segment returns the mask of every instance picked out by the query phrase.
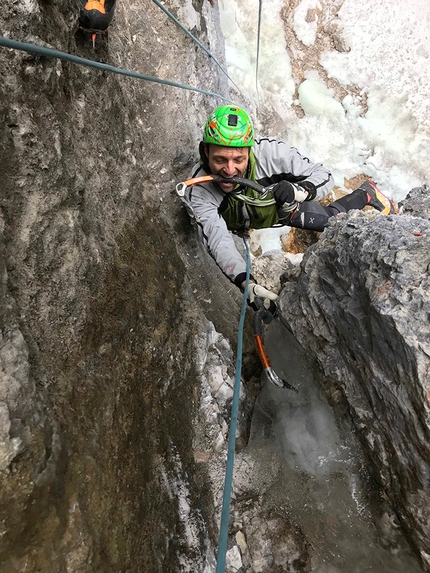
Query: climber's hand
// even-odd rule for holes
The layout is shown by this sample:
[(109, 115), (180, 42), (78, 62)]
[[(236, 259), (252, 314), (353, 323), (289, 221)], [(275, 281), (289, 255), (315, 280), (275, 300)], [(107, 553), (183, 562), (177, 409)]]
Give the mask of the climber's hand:
[(269, 188), (272, 192), (275, 199), (278, 205), (278, 207), (286, 211), (292, 210), (297, 204), (314, 198), (316, 194), (316, 190), (313, 184), (305, 181), (302, 186), (288, 182), (283, 180)]
[(274, 301), (278, 298), (278, 295), (262, 286), (255, 283), (249, 283), (248, 288), (248, 299), (251, 306), (256, 310), (259, 308), (255, 301), (256, 298), (260, 299), (264, 307), (268, 310), (273, 314), (277, 313), (276, 312), (276, 305)]
[(286, 204), (292, 204), (295, 200), (295, 189), (294, 185), (286, 181), (283, 180), (278, 183), (270, 187), (274, 197), (279, 207), (282, 207)]

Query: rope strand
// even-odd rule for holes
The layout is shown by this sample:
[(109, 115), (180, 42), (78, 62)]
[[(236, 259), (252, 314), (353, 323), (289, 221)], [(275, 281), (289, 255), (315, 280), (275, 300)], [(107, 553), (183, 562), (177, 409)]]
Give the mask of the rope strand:
[(222, 66), (215, 56), (194, 36), (183, 26), (167, 8), (158, 0), (153, 0), (168, 16), (170, 18), (201, 48), (206, 52), (209, 57), (213, 59), (213, 60), (232, 83), (237, 89), (244, 99), (246, 99), (240, 89), (230, 76), (226, 70)]
[(259, 0), (259, 6), (258, 21), (257, 42), (256, 66), (256, 86), (257, 96), (259, 91), (258, 88), (258, 75), (259, 61), (260, 39), (261, 24), (262, 10), (262, 0)]
[(237, 423), (238, 416), (242, 359), (243, 337), (244, 323), (247, 305), (247, 297), (250, 275), (250, 253), (248, 244), (245, 237), (243, 237), (246, 251), (246, 279), (238, 330), (237, 352), (236, 363), (236, 371), (229, 435), (228, 451), (224, 487), (219, 538), (216, 573), (224, 573), (225, 569), (228, 535), (228, 531), (233, 474)]
[(4, 47), (55, 58), (106, 71), (143, 80), (154, 82), (200, 93), (221, 99), (231, 104), (231, 100), (219, 94), (186, 85), (155, 77), (149, 76), (135, 72), (122, 69), (104, 63), (98, 62), (53, 49), (40, 46), (34, 44), (21, 42), (2, 37), (0, 35), (0, 46)]

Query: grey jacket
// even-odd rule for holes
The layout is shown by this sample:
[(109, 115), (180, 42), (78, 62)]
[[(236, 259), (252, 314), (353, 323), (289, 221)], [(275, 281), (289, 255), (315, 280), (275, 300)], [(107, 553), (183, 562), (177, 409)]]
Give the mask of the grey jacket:
[[(200, 227), (203, 240), (209, 252), (223, 272), (238, 286), (245, 280), (246, 272), (246, 263), (237, 250), (232, 236), (228, 229), (225, 221), (217, 210), (226, 194), (214, 183), (206, 183), (187, 188), (183, 199), (187, 207), (189, 214), (193, 217)], [(292, 182), (309, 181), (317, 187), (317, 199), (321, 199), (330, 192), (334, 184), (332, 176), (328, 170), (321, 164), (315, 164), (284, 142), (270, 138), (256, 138), (253, 150), (256, 160), (256, 181), (265, 186), (278, 182), (283, 179)], [(195, 177), (206, 174), (204, 168), (199, 164), (194, 167), (191, 176)]]

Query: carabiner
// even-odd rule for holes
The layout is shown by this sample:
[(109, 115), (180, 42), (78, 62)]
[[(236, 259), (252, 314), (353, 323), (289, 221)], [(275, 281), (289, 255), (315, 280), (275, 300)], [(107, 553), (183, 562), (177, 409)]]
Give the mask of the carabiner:
[(176, 185), (176, 191), (179, 197), (184, 197), (187, 186), (186, 182), (181, 182)]

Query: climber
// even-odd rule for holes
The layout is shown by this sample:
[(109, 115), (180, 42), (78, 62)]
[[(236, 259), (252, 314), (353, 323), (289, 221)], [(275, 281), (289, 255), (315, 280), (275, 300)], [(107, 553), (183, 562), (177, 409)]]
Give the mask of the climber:
[[(190, 214), (199, 225), (204, 243), (220, 268), (229, 279), (243, 291), (245, 287), (246, 263), (236, 248), (230, 231), (242, 233), (250, 229), (263, 229), (279, 224), (322, 232), (330, 217), (369, 205), (386, 214), (395, 212), (394, 204), (378, 190), (373, 182), (365, 181), (358, 189), (327, 206), (320, 205), (315, 199), (320, 200), (330, 192), (334, 185), (332, 174), (321, 163), (314, 163), (284, 142), (270, 138), (255, 138), (252, 121), (246, 111), (235, 105), (216, 107), (206, 122), (203, 132), (203, 139), (199, 148), (201, 160), (193, 169), (192, 178), (212, 174), (224, 178), (215, 182), (202, 183), (187, 187), (183, 199)], [(249, 304), (255, 309), (255, 297), (263, 298), (266, 307), (277, 308), (273, 302), (277, 299), (277, 294), (256, 283), (251, 274), (247, 295)], [(257, 190), (227, 180), (235, 177), (244, 178), (260, 184), (269, 191), (264, 198), (260, 198)]]
[(106, 33), (113, 18), (115, 9), (116, 0), (81, 0), (81, 5), (79, 17), (79, 23), (82, 28), (91, 32), (92, 41), (94, 46), (97, 33)]

